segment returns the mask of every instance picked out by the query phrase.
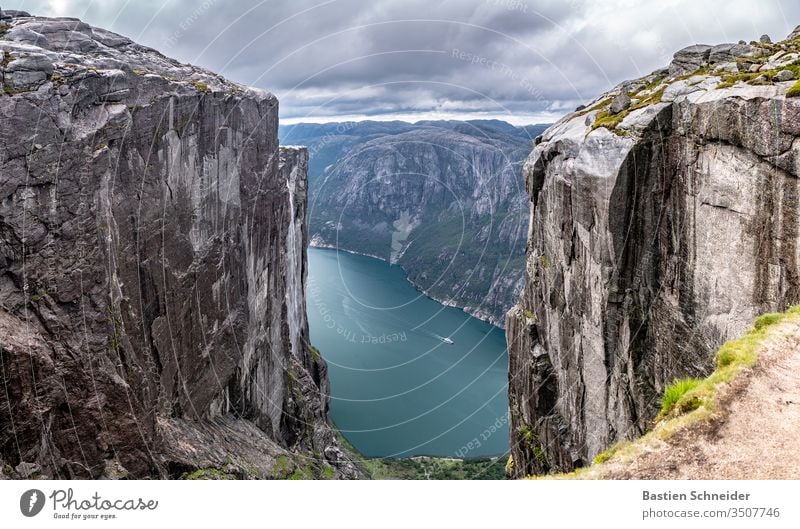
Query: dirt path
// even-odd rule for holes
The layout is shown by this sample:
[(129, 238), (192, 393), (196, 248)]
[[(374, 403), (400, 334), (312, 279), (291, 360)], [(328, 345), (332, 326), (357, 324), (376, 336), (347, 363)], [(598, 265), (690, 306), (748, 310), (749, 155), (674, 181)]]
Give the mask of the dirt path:
[(724, 418), (713, 422), (693, 425), (678, 433), (652, 450), (624, 463), (610, 461), (601, 474), (605, 479), (800, 479), (800, 322), (792, 320), (777, 325), (764, 345), (757, 364), (720, 392), (719, 402)]

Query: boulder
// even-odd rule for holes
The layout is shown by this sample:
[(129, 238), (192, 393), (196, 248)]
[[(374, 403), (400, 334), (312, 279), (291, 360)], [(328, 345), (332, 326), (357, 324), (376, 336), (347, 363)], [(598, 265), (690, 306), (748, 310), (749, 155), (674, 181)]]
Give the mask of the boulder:
[(0, 9), (0, 20), (8, 20), (19, 17), (28, 17), (32, 16), (28, 12), (19, 10), (4, 10)]
[(708, 62), (712, 65), (734, 61), (738, 58), (747, 57), (752, 57), (760, 55), (760, 51), (748, 44), (740, 42), (735, 44), (729, 43), (717, 45), (712, 47), (709, 54)]
[(707, 64), (713, 46), (697, 44), (685, 48), (675, 53), (672, 61), (669, 67), (669, 71), (671, 75), (679, 75), (693, 72)]
[(760, 42), (766, 44), (772, 44), (772, 42), (770, 36), (766, 34), (765, 34), (760, 37)]
[(730, 61), (732, 57), (731, 50), (736, 44), (727, 43), (713, 46), (709, 53), (709, 57), (708, 62), (713, 65), (716, 64)]
[(631, 105), (631, 98), (625, 93), (621, 93), (614, 98), (609, 108), (609, 112), (612, 114), (617, 114), (623, 111), (628, 109)]
[(778, 82), (783, 82), (795, 80), (796, 78), (795, 74), (789, 70), (782, 70), (777, 73), (773, 79)]
[(12, 59), (4, 69), (4, 83), (15, 91), (28, 91), (34, 89), (46, 81), (52, 74), (54, 70), (53, 63), (47, 59), (47, 57), (41, 54), (27, 54), (26, 56), (15, 58), (11, 54)]

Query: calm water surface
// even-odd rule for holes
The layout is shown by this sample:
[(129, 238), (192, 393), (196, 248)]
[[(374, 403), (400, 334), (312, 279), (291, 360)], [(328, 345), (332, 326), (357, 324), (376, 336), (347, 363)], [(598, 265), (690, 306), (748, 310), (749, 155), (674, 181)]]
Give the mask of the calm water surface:
[[(406, 279), (402, 268), (371, 258), (337, 251), (311, 248), (309, 252), (308, 312), (312, 342), (328, 362), (331, 385), (331, 418), (346, 437), (363, 454), (370, 457), (405, 457), (415, 455), (429, 455), (467, 458), (503, 454), (508, 451), (507, 392), (507, 353), (503, 331), (453, 308), (446, 307), (421, 294)], [(450, 337), (455, 344), (445, 344), (444, 337)]]

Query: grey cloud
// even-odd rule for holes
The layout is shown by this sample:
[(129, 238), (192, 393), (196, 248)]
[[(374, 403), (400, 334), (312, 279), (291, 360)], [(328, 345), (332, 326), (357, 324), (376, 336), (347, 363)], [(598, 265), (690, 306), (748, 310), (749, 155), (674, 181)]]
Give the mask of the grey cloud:
[(728, 0), (655, 2), (559, 0), (265, 0), (174, 0), (170, 1), (86, 0), (4, 0), (3, 7), (25, 9), (37, 14), (75, 16), (126, 35), (184, 61), (204, 65), (238, 81), (266, 88), (280, 96), (282, 117), (312, 120), (340, 115), (425, 114), (438, 111), (465, 115), (482, 110), (502, 117), (552, 117), (590, 99), (623, 79), (639, 76), (666, 64), (674, 51), (688, 44), (757, 39), (763, 32), (782, 39), (800, 20), (800, 6), (790, 0)]

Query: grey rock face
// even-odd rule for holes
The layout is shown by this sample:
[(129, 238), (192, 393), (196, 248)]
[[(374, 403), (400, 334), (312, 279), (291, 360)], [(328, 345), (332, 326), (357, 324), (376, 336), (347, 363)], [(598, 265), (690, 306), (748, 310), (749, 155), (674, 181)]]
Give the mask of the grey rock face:
[(793, 72), (789, 70), (782, 70), (775, 75), (774, 79), (779, 82), (791, 81), (795, 79), (795, 76)]
[(154, 50), (73, 19), (14, 18), (0, 45), (6, 59), (0, 64), (6, 94), (0, 95), (0, 196), (0, 347), (6, 391), (0, 395), (0, 459), (18, 470), (36, 467), (43, 476), (58, 478), (177, 476), (199, 468), (212, 467), (238, 477), (282, 477), (296, 470), (310, 476), (329, 474), (352, 478), (357, 470), (339, 450), (326, 418), (327, 366), (309, 350), (304, 295), (306, 230), (305, 225), (307, 152), (277, 146), (278, 106), (274, 95), (232, 83), (210, 72), (166, 58)]
[[(528, 200), (520, 179), (522, 164), (540, 130), (523, 130), (504, 123), (439, 122), (420, 123), (344, 124), (320, 126), (320, 134), (310, 136), (309, 125), (288, 131), (290, 142), (303, 133), (319, 157), (327, 147), (339, 149), (342, 143), (350, 142), (349, 148), (311, 183), (310, 223), (313, 245), (330, 246), (376, 256), (402, 265), (410, 281), (433, 297), (449, 305), (461, 307), (469, 313), (502, 326), (505, 314), (515, 303), (523, 286), (525, 237), (529, 216)], [(369, 133), (362, 137), (362, 127)]]
[(737, 44), (722, 44), (711, 47), (708, 58), (709, 65), (715, 65), (734, 61), (738, 58), (756, 56), (760, 54), (759, 50), (750, 45), (741, 42)]
[(524, 172), (532, 205), (526, 286), (519, 304), (508, 314), (509, 378), (512, 448), (515, 476), (567, 470), (586, 464), (612, 443), (641, 435), (656, 414), (664, 387), (678, 377), (706, 375), (712, 368), (712, 356), (723, 342), (746, 331), (756, 315), (800, 302), (798, 201), (800, 193), (797, 138), (800, 134), (800, 100), (784, 97), (789, 85), (739, 85), (718, 89), (720, 77), (704, 75), (678, 80), (678, 72), (704, 65), (693, 61), (707, 52), (706, 47), (675, 55), (685, 65), (670, 70), (660, 102), (631, 112), (619, 126), (636, 122), (622, 137), (603, 128), (590, 130), (583, 115), (573, 113), (548, 130), (527, 161)]
[(609, 110), (611, 114), (617, 114), (623, 111), (628, 109), (631, 105), (631, 98), (625, 93), (621, 93), (614, 98), (611, 103)]
[(0, 20), (10, 20), (14, 18), (21, 17), (29, 17), (31, 16), (28, 12), (19, 10), (4, 10), (0, 9)]
[(669, 67), (669, 74), (678, 75), (693, 72), (700, 68), (704, 63), (708, 61), (711, 52), (712, 46), (699, 44), (687, 47), (675, 53), (674, 57)]

